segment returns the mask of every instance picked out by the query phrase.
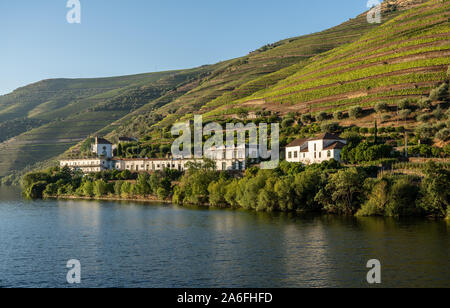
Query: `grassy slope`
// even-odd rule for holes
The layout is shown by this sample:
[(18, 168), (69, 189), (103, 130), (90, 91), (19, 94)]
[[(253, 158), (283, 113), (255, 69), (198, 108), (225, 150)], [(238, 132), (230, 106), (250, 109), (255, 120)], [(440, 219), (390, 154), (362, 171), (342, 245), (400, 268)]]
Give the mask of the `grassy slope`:
[[(52, 80), (44, 81), (17, 90), (11, 94), (0, 97), (0, 119), (13, 119), (19, 116), (27, 116), (26, 120), (39, 120), (44, 125), (39, 125), (33, 129), (22, 133), (21, 127), (17, 127), (18, 134), (0, 144), (0, 176), (7, 175), (10, 171), (20, 170), (37, 162), (49, 159), (64, 152), (91, 134), (106, 127), (110, 124), (146, 104), (165, 95), (171, 91), (208, 72), (208, 66), (198, 69), (110, 78), (73, 80)], [(77, 91), (78, 95), (73, 95), (73, 91)], [(20, 122), (18, 126), (24, 124)]]
[[(325, 58), (340, 46), (347, 46), (379, 26), (367, 23), (365, 15), (361, 15), (340, 25), (322, 32), (285, 40), (266, 46), (244, 57), (189, 71), (149, 74), (111, 78), (75, 80), (53, 80), (40, 82), (18, 90), (9, 95), (0, 97), (0, 122), (26, 116), (30, 119), (44, 121), (45, 125), (34, 124), (37, 128), (17, 136), (11, 141), (0, 144), (0, 177), (11, 171), (31, 167), (34, 163), (53, 158), (78, 143), (82, 139), (95, 132), (114, 138), (121, 134), (139, 137), (150, 134), (155, 139), (159, 138), (161, 128), (170, 126), (173, 122), (190, 117), (194, 113), (221, 114), (224, 108), (234, 108), (237, 101), (239, 106), (253, 107), (245, 102), (250, 98), (257, 98), (266, 93), (265, 89), (271, 89), (289, 80), (320, 59)], [(399, 15), (398, 11), (384, 12), (383, 23)], [(161, 121), (154, 118), (155, 113), (165, 118)], [(268, 101), (267, 105), (272, 106), (274, 102)], [(136, 96), (143, 99), (134, 100)]]
[[(137, 117), (129, 116), (126, 121), (121, 121), (119, 129), (110, 135), (114, 138), (118, 134), (126, 134), (138, 137), (149, 135), (155, 140), (161, 137), (161, 128), (168, 127), (176, 121), (192, 117), (192, 113), (205, 113), (210, 112), (221, 106), (230, 104), (237, 100), (247, 97), (259, 91), (272, 86), (296, 73), (310, 63), (312, 58), (320, 54), (355, 41), (379, 25), (367, 23), (365, 15), (361, 15), (340, 25), (318, 33), (284, 40), (277, 43), (265, 46), (244, 57), (217, 64), (209, 76), (198, 81), (198, 86), (161, 108), (147, 112), (141, 112)], [(398, 11), (385, 12), (384, 22), (399, 15)], [(150, 117), (156, 112), (164, 116), (163, 120), (155, 123)], [(165, 143), (164, 139), (157, 142)]]
[(324, 111), (346, 110), (353, 105), (373, 106), (378, 101), (394, 102), (405, 97), (415, 97), (428, 93), (432, 87), (446, 79), (446, 74), (450, 61), (450, 26), (448, 20), (450, 1), (432, 0), (419, 7), (408, 11), (365, 35), (353, 43), (335, 49), (316, 58), (308, 65), (271, 87), (260, 91), (246, 98), (235, 101), (210, 113), (218, 114), (236, 106), (255, 107), (284, 112), (296, 111), (302, 113)]

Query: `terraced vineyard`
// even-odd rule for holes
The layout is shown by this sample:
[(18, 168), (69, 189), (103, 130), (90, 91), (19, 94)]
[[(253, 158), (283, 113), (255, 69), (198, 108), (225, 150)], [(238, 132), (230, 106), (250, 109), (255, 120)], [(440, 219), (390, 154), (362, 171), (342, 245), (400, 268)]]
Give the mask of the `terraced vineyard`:
[[(257, 92), (270, 87), (296, 73), (312, 62), (314, 57), (338, 47), (352, 42), (360, 38), (366, 33), (379, 26), (378, 24), (368, 24), (365, 13), (333, 28), (318, 33), (284, 40), (261, 48), (244, 57), (218, 64), (213, 72), (206, 78), (199, 81), (199, 86), (156, 111), (164, 116), (163, 120), (156, 123), (150, 120), (151, 114), (143, 111), (134, 117), (127, 117), (127, 121), (121, 121), (119, 132), (124, 132), (137, 137), (150, 134), (152, 141), (161, 137), (161, 129), (167, 128), (176, 121), (188, 119), (192, 117), (194, 113), (208, 114), (217, 112), (219, 114), (232, 114), (234, 111), (223, 111), (220, 107), (230, 105)], [(385, 10), (383, 23), (402, 13), (397, 10)], [(421, 0), (412, 0), (411, 3), (421, 3)], [(142, 123), (150, 123), (150, 125), (143, 127)], [(112, 136), (117, 136), (118, 132)]]
[[(13, 119), (20, 116), (26, 118), (19, 121), (10, 120), (4, 123), (11, 123), (17, 127), (8, 127), (13, 132), (7, 137), (11, 138), (0, 143), (0, 177), (25, 169), (29, 169), (32, 165), (52, 158), (64, 152), (84, 139), (91, 134), (106, 127), (137, 109), (164, 95), (168, 95), (196, 78), (208, 72), (208, 66), (203, 68), (181, 71), (99, 79), (73, 80), (48, 80), (18, 90), (8, 95), (0, 97), (0, 118)], [(113, 127), (106, 131), (112, 131)]]
[(47, 80), (19, 89), (8, 95), (0, 96), (0, 126), (8, 124), (8, 133), (0, 142), (0, 178), (20, 173), (57, 157), (68, 150), (76, 152), (85, 138), (94, 134), (106, 135), (114, 141), (119, 135), (143, 138), (149, 143), (166, 144), (171, 141), (167, 133), (174, 122), (191, 118), (197, 112), (213, 118), (235, 117), (237, 113), (265, 109), (283, 113), (345, 110), (354, 105), (371, 106), (381, 100), (392, 102), (402, 97), (419, 96), (426, 93), (440, 81), (445, 80), (449, 57), (448, 1), (430, 0), (396, 0), (383, 3), (383, 24), (369, 24), (364, 13), (333, 28), (321, 32), (289, 39), (265, 46), (243, 57), (194, 69), (110, 78), (69, 80), (65, 79)]
[(293, 111), (308, 112), (346, 110), (353, 105), (371, 106), (380, 101), (393, 103), (404, 97), (415, 97), (429, 93), (431, 89), (447, 78), (447, 72), (450, 61), (450, 28), (449, 21), (450, 3), (437, 0), (432, 0), (419, 7), (410, 10), (366, 34), (355, 42), (338, 48), (314, 58), (311, 63), (290, 76), (280, 81), (274, 86), (260, 91), (243, 99), (234, 101), (224, 108), (236, 108), (233, 106), (242, 106), (264, 108), (271, 110), (287, 112)]

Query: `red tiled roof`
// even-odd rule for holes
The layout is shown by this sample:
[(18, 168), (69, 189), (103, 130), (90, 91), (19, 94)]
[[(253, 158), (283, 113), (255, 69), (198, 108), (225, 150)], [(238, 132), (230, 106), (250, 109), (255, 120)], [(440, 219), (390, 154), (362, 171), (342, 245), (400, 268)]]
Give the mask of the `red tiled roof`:
[(343, 149), (345, 146), (345, 144), (341, 142), (337, 141), (333, 143), (329, 146), (323, 149), (326, 150), (339, 149)]
[(307, 139), (296, 139), (286, 146), (287, 147), (296, 147), (301, 146), (309, 140)]
[(104, 138), (96, 137), (96, 140), (95, 140), (97, 144), (112, 144), (112, 143), (105, 139)]

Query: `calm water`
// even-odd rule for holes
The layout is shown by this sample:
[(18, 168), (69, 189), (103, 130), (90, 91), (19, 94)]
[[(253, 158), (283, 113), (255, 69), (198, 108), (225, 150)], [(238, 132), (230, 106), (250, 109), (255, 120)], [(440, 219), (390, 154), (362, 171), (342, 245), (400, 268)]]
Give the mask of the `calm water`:
[(382, 287), (450, 287), (449, 236), (450, 227), (448, 223), (423, 220), (361, 219), (326, 216), (313, 216), (301, 217), (288, 215), (261, 214), (238, 211), (186, 209), (170, 206), (112, 202), (56, 201), (22, 201), (14, 190), (0, 187), (0, 287), (66, 287), (66, 264), (69, 259), (79, 259), (82, 267), (82, 287), (366, 287), (366, 264), (369, 259), (379, 259), (382, 264)]

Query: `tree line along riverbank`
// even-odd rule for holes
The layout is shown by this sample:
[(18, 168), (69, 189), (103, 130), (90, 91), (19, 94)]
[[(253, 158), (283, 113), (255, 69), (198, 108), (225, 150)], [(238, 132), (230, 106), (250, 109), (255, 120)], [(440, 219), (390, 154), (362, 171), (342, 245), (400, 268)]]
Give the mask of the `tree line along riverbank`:
[(87, 199), (161, 201), (170, 202), (180, 205), (198, 205), (272, 212), (276, 211), (285, 212), (323, 212), (343, 215), (404, 217), (405, 216), (427, 216), (443, 218), (450, 216), (450, 172), (446, 166), (432, 162), (423, 165), (417, 174), (387, 173), (379, 173), (379, 168), (375, 166), (346, 167), (335, 161), (307, 166), (300, 164), (281, 162), (278, 168), (271, 170), (262, 170), (256, 167), (249, 168), (243, 175), (215, 171), (213, 162), (202, 164), (191, 164), (186, 172), (167, 170), (151, 173), (139, 173), (108, 171), (87, 175), (64, 168), (55, 167), (41, 172), (28, 173), (23, 180), (23, 193), (25, 197), (34, 199), (43, 198), (76, 198)]

